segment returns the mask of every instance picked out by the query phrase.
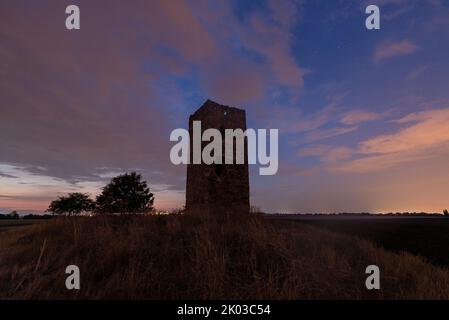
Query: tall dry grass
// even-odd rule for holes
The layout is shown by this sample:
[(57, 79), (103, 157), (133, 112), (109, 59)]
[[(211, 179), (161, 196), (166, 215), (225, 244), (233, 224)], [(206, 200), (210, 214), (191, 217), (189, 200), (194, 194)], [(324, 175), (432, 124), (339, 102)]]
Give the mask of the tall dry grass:
[[(419, 258), (406, 253), (397, 254), (386, 251), (365, 240), (335, 233), (304, 225), (266, 221), (258, 217), (219, 219), (221, 220), (184, 216), (110, 216), (106, 217), (57, 218), (49, 222), (0, 233), (0, 299), (69, 299), (76, 298), (99, 299), (111, 298), (138, 299), (384, 299), (449, 299), (449, 272), (431, 265)], [(381, 291), (368, 291), (365, 287), (365, 267), (370, 264), (377, 264), (381, 271)], [(66, 290), (65, 285), (65, 267), (71, 264), (79, 266), (81, 273), (81, 290)]]

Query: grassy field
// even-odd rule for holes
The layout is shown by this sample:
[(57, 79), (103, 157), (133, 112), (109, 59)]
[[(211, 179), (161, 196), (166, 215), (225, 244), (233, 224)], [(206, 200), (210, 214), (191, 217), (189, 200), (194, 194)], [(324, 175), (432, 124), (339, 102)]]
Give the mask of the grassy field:
[[(87, 218), (79, 217), (62, 217), (43, 223), (13, 229), (0, 233), (0, 298), (33, 299), (95, 299), (114, 298), (137, 299), (388, 299), (449, 299), (449, 271), (432, 265), (411, 254), (389, 252), (364, 239), (336, 233), (305, 224), (287, 221), (279, 223), (257, 217), (225, 219), (219, 221), (182, 216), (111, 216)], [(381, 290), (368, 291), (365, 287), (365, 267), (371, 264), (379, 265), (381, 272)], [(71, 264), (79, 266), (81, 273), (81, 290), (68, 291), (65, 287), (65, 267)]]
[(44, 219), (0, 219), (0, 232), (3, 231), (13, 228), (17, 227), (30, 225), (38, 223), (48, 222), (48, 220)]
[(351, 235), (355, 235), (372, 240), (386, 249), (398, 252), (405, 251), (424, 257), (433, 264), (441, 266), (449, 267), (449, 256), (448, 252), (449, 244), (449, 218), (445, 217), (430, 217), (382, 216), (360, 217), (329, 216), (307, 217), (295, 216), (294, 219), (299, 223), (304, 223), (334, 231)]

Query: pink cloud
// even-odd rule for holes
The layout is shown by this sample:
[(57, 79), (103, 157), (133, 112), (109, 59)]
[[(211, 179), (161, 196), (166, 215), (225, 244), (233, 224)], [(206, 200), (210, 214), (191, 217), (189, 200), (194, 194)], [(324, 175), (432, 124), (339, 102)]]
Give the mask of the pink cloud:
[(364, 122), (379, 120), (379, 119), (383, 118), (383, 115), (378, 113), (360, 110), (356, 110), (347, 113), (342, 117), (340, 121), (342, 124), (349, 125), (353, 125), (358, 124)]
[(350, 159), (354, 155), (354, 150), (348, 147), (317, 144), (316, 145), (312, 145), (304, 147), (298, 150), (297, 155), (300, 157), (318, 157), (322, 164), (328, 164), (332, 166), (343, 161)]
[(366, 172), (383, 170), (406, 163), (426, 159), (437, 157), (448, 154), (449, 140), (449, 128), (446, 123), (449, 123), (449, 108), (443, 108), (414, 113), (406, 116), (394, 122), (401, 124), (409, 124), (407, 127), (400, 129), (394, 133), (375, 137), (362, 141), (354, 151), (352, 160), (347, 161), (336, 164), (332, 169), (339, 172)]
[[(298, 5), (296, 1), (285, 1), (280, 4), (276, 2), (270, 1), (266, 12), (258, 11), (253, 12), (243, 21), (239, 20), (232, 11), (231, 2), (193, 2), (189, 4), (197, 14), (196, 18), (199, 23), (198, 28), (202, 28), (200, 32), (194, 31), (186, 37), (181, 34), (182, 38), (197, 37), (200, 43), (196, 45), (195, 41), (185, 40), (189, 43), (188, 47), (198, 47), (207, 54), (203, 57), (187, 52), (176, 43), (174, 47), (180, 56), (187, 59), (198, 66), (201, 84), (218, 100), (227, 101), (238, 105), (254, 101), (261, 102), (271, 87), (279, 85), (286, 86), (296, 94), (300, 93), (304, 82), (303, 78), (307, 71), (301, 68), (290, 51), (293, 39), (291, 29), (297, 21), (297, 15)], [(162, 35), (160, 41), (167, 42), (168, 47), (172, 47), (170, 38)], [(190, 16), (186, 14), (186, 23), (179, 28), (190, 29), (188, 21)], [(254, 53), (262, 58), (257, 63), (253, 61)], [(203, 39), (207, 45), (204, 50)], [(246, 52), (251, 54), (242, 53), (242, 48)], [(192, 8), (186, 8), (187, 13)], [(176, 40), (174, 35), (172, 41)]]
[(395, 122), (402, 124), (416, 122), (416, 123), (393, 134), (376, 137), (365, 141), (360, 144), (360, 153), (387, 153), (405, 151), (420, 150), (429, 146), (437, 145), (445, 142), (449, 142), (449, 128), (447, 125), (449, 122), (449, 108), (444, 109), (439, 109), (411, 114), (404, 117)]
[(244, 104), (249, 101), (260, 100), (264, 97), (266, 89), (267, 82), (264, 71), (261, 67), (254, 63), (240, 59), (235, 59), (232, 68), (223, 68), (220, 66), (209, 68), (203, 72), (202, 79), (204, 86), (209, 93), (211, 98), (215, 99), (218, 101), (223, 101), (229, 104), (239, 106)]
[(276, 79), (282, 84), (289, 86), (302, 88), (303, 82), (303, 74), (301, 70), (294, 60), (289, 51), (290, 46), (289, 35), (282, 29), (274, 25), (267, 25), (262, 18), (258, 16), (253, 16), (251, 20), (251, 29), (244, 34), (247, 45), (267, 59), (270, 64)]
[(420, 48), (409, 40), (406, 39), (398, 42), (390, 41), (383, 42), (376, 47), (373, 57), (373, 61), (377, 64), (389, 58), (399, 56), (403, 56), (411, 54), (415, 52)]
[(404, 165), (407, 163), (428, 159), (429, 155), (422, 154), (418, 154), (411, 152), (403, 152), (400, 154), (392, 153), (388, 154), (374, 155), (367, 157), (352, 160), (345, 162), (341, 162), (330, 167), (331, 171), (339, 173), (366, 173), (384, 171), (396, 166)]
[(333, 163), (338, 162), (349, 159), (353, 155), (353, 151), (351, 148), (343, 147), (338, 147), (330, 149), (326, 154), (325, 154), (321, 157), (321, 161), (325, 163)]
[(296, 153), (301, 157), (309, 157), (322, 156), (328, 152), (331, 147), (331, 146), (319, 144), (314, 144), (316, 145), (310, 145), (302, 148)]
[(302, 70), (290, 52), (292, 38), (291, 29), (297, 21), (297, 12), (298, 8), (297, 2), (293, 1), (284, 1), (281, 5), (279, 2), (269, 1), (270, 16), (256, 12), (248, 19), (248, 23), (242, 24), (238, 30), (238, 35), (241, 39), (241, 44), (249, 49), (261, 55), (268, 63), (275, 78), (280, 84), (299, 89), (303, 87), (303, 77), (306, 72)]
[(337, 127), (312, 131), (306, 134), (306, 141), (310, 142), (327, 139), (330, 138), (349, 133), (357, 130), (359, 128), (356, 126), (353, 126), (349, 127)]

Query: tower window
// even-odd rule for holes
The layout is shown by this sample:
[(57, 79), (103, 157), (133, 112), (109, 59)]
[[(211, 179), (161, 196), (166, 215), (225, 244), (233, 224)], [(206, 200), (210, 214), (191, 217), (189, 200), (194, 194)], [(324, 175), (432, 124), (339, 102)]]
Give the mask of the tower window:
[(222, 166), (224, 165), (220, 164), (216, 164), (215, 167), (215, 172), (217, 176), (221, 176), (223, 167)]

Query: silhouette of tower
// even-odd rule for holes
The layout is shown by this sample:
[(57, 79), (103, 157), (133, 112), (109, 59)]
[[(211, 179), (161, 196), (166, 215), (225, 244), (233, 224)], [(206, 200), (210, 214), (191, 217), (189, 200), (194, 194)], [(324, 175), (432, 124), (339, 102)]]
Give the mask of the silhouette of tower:
[[(189, 117), (190, 151), (190, 159), (187, 169), (186, 200), (186, 211), (191, 214), (203, 213), (210, 214), (234, 214), (249, 213), (249, 182), (247, 154), (247, 141), (245, 137), (244, 145), (244, 164), (235, 164), (235, 156), (236, 144), (234, 140), (234, 160), (233, 164), (225, 164), (225, 129), (239, 129), (246, 130), (246, 115), (244, 110), (227, 106), (221, 105), (208, 99), (198, 110)], [(193, 121), (201, 121), (201, 135), (206, 129), (213, 128), (220, 130), (222, 137), (222, 164), (205, 164), (201, 159), (201, 164), (193, 164)], [(201, 150), (210, 142), (201, 142)]]

